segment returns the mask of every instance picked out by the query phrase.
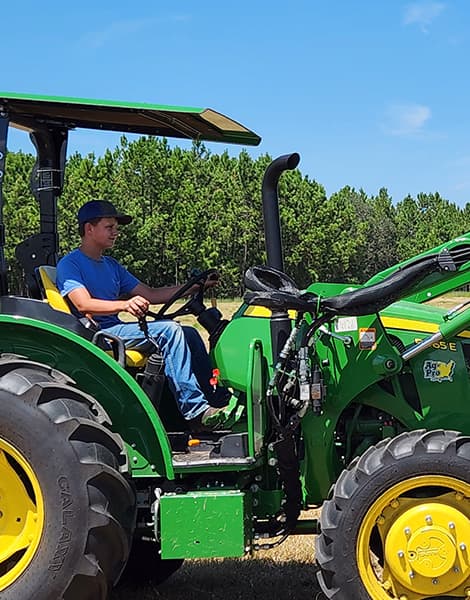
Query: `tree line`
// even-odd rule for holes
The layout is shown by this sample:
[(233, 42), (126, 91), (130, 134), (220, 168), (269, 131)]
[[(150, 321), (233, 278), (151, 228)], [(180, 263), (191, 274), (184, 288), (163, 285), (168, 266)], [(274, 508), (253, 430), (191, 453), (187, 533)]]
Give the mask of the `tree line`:
[[(133, 216), (133, 223), (122, 228), (113, 255), (130, 269), (136, 276), (154, 286), (184, 283), (193, 268), (204, 269), (217, 266), (221, 274), (220, 296), (237, 297), (243, 292), (243, 274), (250, 265), (266, 263), (261, 196), (261, 184), (264, 173), (272, 158), (267, 154), (254, 159), (244, 150), (235, 158), (226, 151), (220, 154), (210, 152), (204, 144), (195, 142), (190, 149), (172, 148), (164, 138), (144, 137), (130, 142), (124, 135), (118, 146), (101, 156), (74, 154), (67, 161), (64, 190), (58, 202), (60, 253), (65, 254), (79, 244), (76, 214), (80, 205), (93, 198), (104, 198), (111, 201), (121, 210)], [(347, 186), (327, 197), (324, 187), (296, 169), (283, 174), (279, 185), (280, 211), (285, 269), (302, 288), (314, 280), (363, 282), (380, 270), (470, 230), (470, 203), (462, 208), (434, 193), (421, 193), (415, 198), (409, 196), (394, 204), (386, 189), (380, 189), (377, 195), (369, 196), (363, 191)], [(24, 152), (8, 153), (4, 190), (4, 218), (7, 235), (6, 253), (13, 293), (21, 291), (22, 274), (14, 256), (15, 245), (39, 230), (39, 209), (28, 185), (35, 158)]]

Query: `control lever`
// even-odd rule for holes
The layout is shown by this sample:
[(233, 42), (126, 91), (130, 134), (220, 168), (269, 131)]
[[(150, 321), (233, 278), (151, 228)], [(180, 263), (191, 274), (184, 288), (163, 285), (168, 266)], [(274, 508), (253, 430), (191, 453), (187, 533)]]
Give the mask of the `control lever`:
[(343, 342), (345, 346), (349, 346), (352, 344), (353, 340), (351, 336), (344, 336), (330, 331), (325, 325), (321, 325), (318, 329), (321, 333), (325, 335)]

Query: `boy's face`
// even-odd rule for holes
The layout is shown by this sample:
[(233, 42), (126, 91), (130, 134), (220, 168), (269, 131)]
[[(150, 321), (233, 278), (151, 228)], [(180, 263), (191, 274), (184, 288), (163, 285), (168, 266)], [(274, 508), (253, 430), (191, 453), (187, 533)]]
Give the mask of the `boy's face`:
[(91, 241), (103, 250), (111, 248), (114, 246), (118, 233), (119, 226), (115, 217), (104, 217), (98, 221), (95, 225), (88, 223), (85, 224), (85, 234), (88, 238)]

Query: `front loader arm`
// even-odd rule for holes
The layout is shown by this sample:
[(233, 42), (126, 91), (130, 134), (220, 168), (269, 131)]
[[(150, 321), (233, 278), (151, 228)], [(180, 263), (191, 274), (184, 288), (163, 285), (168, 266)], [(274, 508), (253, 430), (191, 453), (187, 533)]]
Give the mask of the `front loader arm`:
[(419, 282), (405, 299), (412, 302), (422, 303), (454, 290), (470, 283), (470, 231), (438, 246), (395, 265), (375, 275), (364, 284), (366, 287), (378, 283), (398, 270), (412, 263), (441, 252), (446, 249), (450, 254), (456, 266), (454, 271), (450, 270), (446, 271), (434, 272)]

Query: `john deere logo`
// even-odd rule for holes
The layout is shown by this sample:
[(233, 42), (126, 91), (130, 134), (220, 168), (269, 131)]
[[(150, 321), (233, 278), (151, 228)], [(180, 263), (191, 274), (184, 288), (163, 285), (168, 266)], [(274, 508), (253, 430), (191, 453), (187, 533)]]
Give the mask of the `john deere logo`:
[(433, 382), (438, 382), (440, 383), (446, 381), (452, 382), (455, 365), (455, 361), (451, 360), (447, 362), (438, 361), (432, 360), (426, 360), (423, 366), (424, 378), (429, 380)]
[(447, 573), (455, 563), (456, 555), (454, 543), (446, 534), (440, 535), (438, 531), (436, 536), (424, 530), (416, 535), (412, 543), (414, 547), (409, 549), (408, 556), (410, 564), (415, 572), (425, 577), (434, 577), (443, 575)]
[(431, 537), (427, 545), (421, 546), (417, 546), (416, 551), (409, 551), (409, 557), (411, 562), (417, 561), (430, 570), (434, 570), (442, 567), (447, 562), (448, 554), (447, 549), (444, 542), (437, 538)]

